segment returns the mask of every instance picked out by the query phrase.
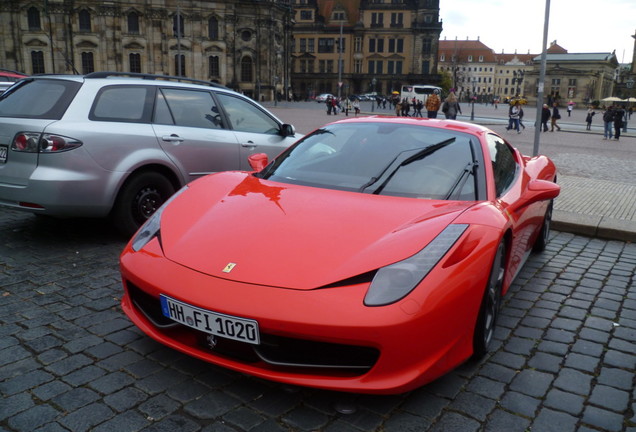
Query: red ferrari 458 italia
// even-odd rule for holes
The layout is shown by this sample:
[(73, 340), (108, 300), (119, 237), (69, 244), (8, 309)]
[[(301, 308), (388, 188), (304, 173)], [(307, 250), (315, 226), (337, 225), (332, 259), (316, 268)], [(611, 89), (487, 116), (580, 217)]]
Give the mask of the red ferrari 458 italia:
[(489, 129), (473, 124), (442, 120), (366, 117), (335, 122), (312, 132), (270, 162), (264, 155), (251, 157), (253, 172), (222, 172), (191, 182), (153, 215), (128, 244), (120, 258), (124, 289), (123, 310), (140, 329), (161, 343), (199, 359), (240, 372), (283, 383), (342, 391), (385, 394), (406, 392), (431, 381), (472, 357), (486, 355), (495, 328), (500, 302), (531, 251), (541, 251), (548, 241), (553, 199), (559, 195), (555, 166), (546, 156), (526, 157)]

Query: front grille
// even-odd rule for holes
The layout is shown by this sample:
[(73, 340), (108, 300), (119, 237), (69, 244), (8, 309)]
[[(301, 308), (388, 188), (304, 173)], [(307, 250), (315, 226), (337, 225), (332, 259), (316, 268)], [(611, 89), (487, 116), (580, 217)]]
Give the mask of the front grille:
[(351, 376), (362, 375), (372, 368), (379, 356), (379, 351), (375, 348), (352, 345), (338, 344), (283, 337), (261, 332), (261, 345), (255, 345), (216, 336), (212, 345), (207, 334), (173, 321), (162, 314), (159, 299), (148, 294), (127, 281), (128, 292), (134, 306), (168, 337), (177, 339), (182, 343), (193, 345), (198, 349), (218, 356), (232, 359), (244, 363), (261, 363), (262, 367), (274, 370), (309, 369), (314, 373), (335, 374)]

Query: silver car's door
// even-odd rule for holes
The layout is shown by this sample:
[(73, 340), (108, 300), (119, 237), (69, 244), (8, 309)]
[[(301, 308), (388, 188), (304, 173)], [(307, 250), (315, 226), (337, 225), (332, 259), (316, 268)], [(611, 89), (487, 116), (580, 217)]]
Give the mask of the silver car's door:
[(296, 137), (291, 136), (285, 137), (281, 135), (281, 123), (274, 118), (256, 104), (242, 97), (223, 93), (216, 93), (227, 117), (229, 125), (236, 135), (240, 148), (240, 169), (251, 170), (247, 158), (253, 153), (267, 153), (270, 159), (274, 158), (289, 146), (295, 142)]
[(189, 181), (206, 174), (221, 171), (239, 169), (239, 146), (235, 135), (226, 126), (214, 99), (209, 91), (171, 88), (166, 87), (158, 90), (153, 125), (157, 139), (164, 150), (184, 174)]

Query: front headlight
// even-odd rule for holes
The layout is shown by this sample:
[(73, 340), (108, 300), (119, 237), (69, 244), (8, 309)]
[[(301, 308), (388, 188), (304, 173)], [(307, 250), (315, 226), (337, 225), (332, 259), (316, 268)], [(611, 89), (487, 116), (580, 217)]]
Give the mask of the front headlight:
[(413, 290), (427, 275), (444, 256), (467, 229), (468, 224), (454, 224), (447, 227), (423, 249), (414, 255), (402, 261), (379, 269), (373, 279), (365, 297), (364, 304), (368, 306), (382, 306), (391, 304), (403, 298)]
[(134, 251), (136, 252), (140, 250), (153, 238), (157, 235), (160, 229), (161, 219), (163, 211), (170, 202), (187, 189), (188, 186), (186, 185), (174, 194), (155, 211), (142, 226), (138, 231), (133, 238), (131, 246)]

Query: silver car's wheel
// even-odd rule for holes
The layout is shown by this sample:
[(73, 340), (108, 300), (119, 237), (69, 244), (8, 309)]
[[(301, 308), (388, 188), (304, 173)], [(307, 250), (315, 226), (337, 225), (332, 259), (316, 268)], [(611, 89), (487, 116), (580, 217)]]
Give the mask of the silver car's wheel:
[(133, 234), (175, 191), (174, 187), (170, 181), (164, 176), (158, 173), (152, 172), (146, 172), (135, 176), (126, 183), (120, 192), (113, 213), (113, 218), (118, 229), (128, 236)]
[(503, 241), (498, 247), (494, 259), (484, 296), (481, 305), (477, 322), (475, 329), (473, 341), (475, 357), (482, 357), (487, 353), (493, 338), (499, 310), (500, 306), (502, 287), (505, 274), (505, 261), (506, 249)]

